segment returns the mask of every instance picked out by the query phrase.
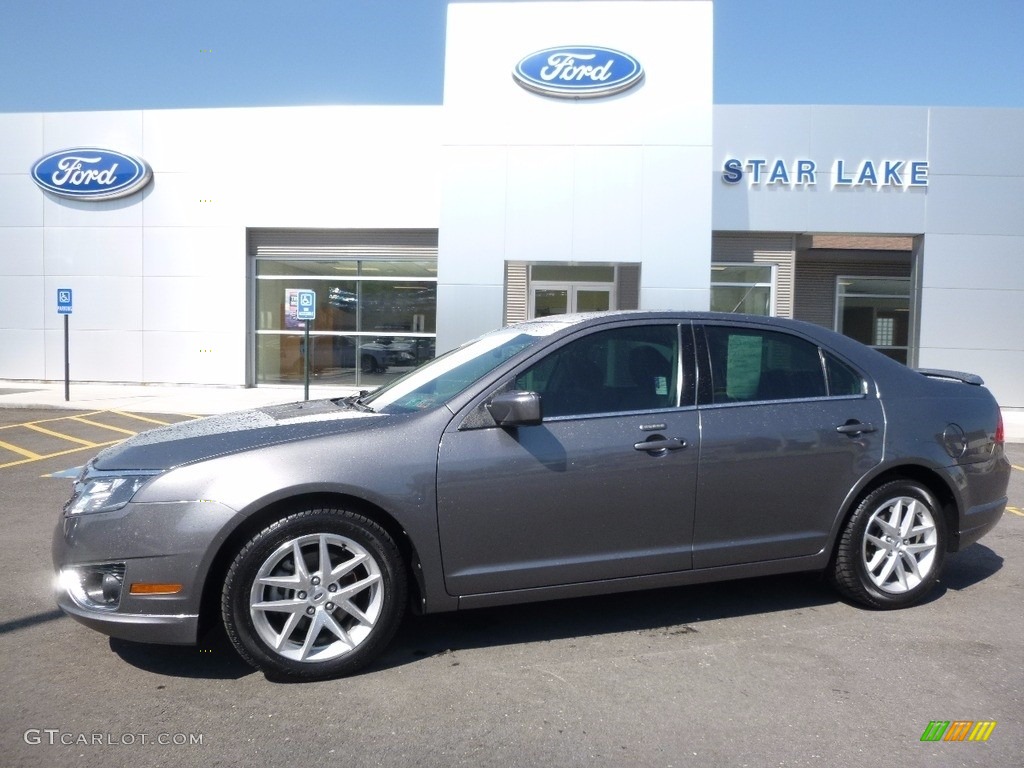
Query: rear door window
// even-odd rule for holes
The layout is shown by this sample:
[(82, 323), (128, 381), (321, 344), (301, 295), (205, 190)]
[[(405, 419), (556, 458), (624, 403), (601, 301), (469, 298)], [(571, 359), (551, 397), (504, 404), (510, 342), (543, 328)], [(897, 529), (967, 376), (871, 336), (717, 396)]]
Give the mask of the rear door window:
[[(829, 393), (818, 347), (804, 339), (785, 333), (752, 328), (721, 326), (705, 326), (711, 377), (711, 402), (715, 404), (741, 402), (785, 400), (824, 397)], [(852, 383), (846, 381), (844, 386), (853, 387)], [(840, 370), (836, 377), (840, 377), (844, 374)]]

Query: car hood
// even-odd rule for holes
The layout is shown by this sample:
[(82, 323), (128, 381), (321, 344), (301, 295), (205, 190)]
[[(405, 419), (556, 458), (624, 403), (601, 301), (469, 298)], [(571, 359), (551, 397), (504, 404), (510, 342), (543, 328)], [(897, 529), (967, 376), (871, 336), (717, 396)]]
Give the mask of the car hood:
[(194, 462), (260, 447), (344, 432), (364, 429), (387, 418), (383, 415), (360, 410), (341, 401), (322, 400), (287, 404), (225, 414), (167, 426), (141, 433), (98, 454), (92, 466), (99, 471), (164, 470)]

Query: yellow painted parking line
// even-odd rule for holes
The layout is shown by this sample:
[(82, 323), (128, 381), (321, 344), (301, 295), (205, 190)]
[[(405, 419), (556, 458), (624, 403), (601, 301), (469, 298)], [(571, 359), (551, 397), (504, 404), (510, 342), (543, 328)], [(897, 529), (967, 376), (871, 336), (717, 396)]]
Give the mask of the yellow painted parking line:
[(126, 412), (116, 411), (110, 411), (108, 412), (128, 418), (160, 425), (168, 425), (174, 422), (163, 421)]
[(138, 434), (137, 432), (105, 424), (78, 416), (68, 417), (69, 421), (70, 420), (112, 431), (118, 432), (125, 435), (132, 436)]
[[(0, 430), (13, 429), (26, 426), (29, 424), (42, 424), (65, 420), (71, 417), (67, 416), (61, 416), (25, 423), (17, 423), (0, 426)], [(89, 417), (98, 415), (103, 413), (106, 411), (94, 411), (76, 415), (80, 417)]]
[[(24, 458), (0, 464), (0, 469), (51, 459), (87, 450), (98, 449), (117, 444), (127, 437), (135, 436), (138, 432), (94, 420), (90, 417), (102, 417), (105, 413), (156, 425), (164, 426), (176, 423), (127, 412), (108, 410), (99, 410), (72, 415), (68, 415), (14, 424), (0, 425), (0, 430), (23, 428), (80, 446), (51, 453), (38, 453), (0, 440), (0, 449), (5, 449)], [(73, 421), (93, 427), (111, 431), (124, 436), (117, 439), (94, 442), (58, 431), (60, 427), (53, 422)], [(203, 417), (189, 414), (176, 414), (176, 415), (194, 419)]]
[(1019, 471), (1024, 472), (1024, 467), (1019, 466), (1012, 464), (1011, 465), (1012, 468)]
[(1024, 511), (1015, 507), (1007, 506), (1006, 511), (1018, 516), (1024, 517)]
[(0, 448), (2, 448), (25, 457), (30, 460), (39, 459), (40, 455), (26, 449), (21, 448), (2, 441), (0, 441)]
[(86, 447), (97, 447), (99, 444), (54, 431), (38, 426), (38, 423), (26, 423), (21, 425), (28, 429), (60, 439), (80, 444)]
[(107, 442), (94, 444), (70, 449), (49, 454), (41, 455), (35, 458), (26, 458), (21, 460), (0, 464), (0, 469), (3, 469), (15, 466), (58, 457), (94, 448), (101, 448), (119, 443), (122, 440), (113, 440)]

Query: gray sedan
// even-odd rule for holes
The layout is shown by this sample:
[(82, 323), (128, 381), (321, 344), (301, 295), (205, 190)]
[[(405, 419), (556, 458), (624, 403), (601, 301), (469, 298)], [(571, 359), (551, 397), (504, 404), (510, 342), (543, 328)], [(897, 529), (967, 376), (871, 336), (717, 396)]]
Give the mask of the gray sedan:
[(1009, 472), (998, 405), (977, 376), (945, 371), (915, 372), (845, 337), (812, 325), (778, 319), (715, 314), (624, 312), (550, 318), (506, 328), (474, 340), (366, 396), (265, 408), (152, 430), (104, 451), (85, 467), (57, 524), (53, 542), (58, 605), (80, 622), (115, 637), (155, 643), (193, 643), (218, 620), (243, 659), (274, 677), (310, 680), (347, 674), (365, 666), (383, 651), (407, 610), (434, 612), (810, 570), (824, 571), (847, 600), (881, 610), (921, 602), (938, 579), (945, 557), (976, 541), (996, 524), (1005, 508)]

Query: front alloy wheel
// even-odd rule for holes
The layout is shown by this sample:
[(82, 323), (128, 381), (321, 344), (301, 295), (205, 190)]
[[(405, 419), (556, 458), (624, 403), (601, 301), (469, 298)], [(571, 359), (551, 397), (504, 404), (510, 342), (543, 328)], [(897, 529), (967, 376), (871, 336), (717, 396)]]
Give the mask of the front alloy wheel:
[(936, 582), (942, 566), (946, 545), (945, 521), (934, 498), (925, 487), (910, 481), (894, 481), (878, 488), (863, 499), (847, 523), (839, 542), (832, 577), (835, 584), (849, 598), (874, 608), (896, 608), (909, 606), (921, 600)]
[(228, 572), (222, 595), (222, 612), (229, 637), (244, 659), (271, 675), (304, 680), (321, 679), (354, 672), (374, 659), (389, 641), (402, 617), (405, 601), (405, 584), (398, 549), (387, 533), (374, 522), (354, 513), (332, 509), (318, 509), (292, 514), (264, 529), (240, 550)]

